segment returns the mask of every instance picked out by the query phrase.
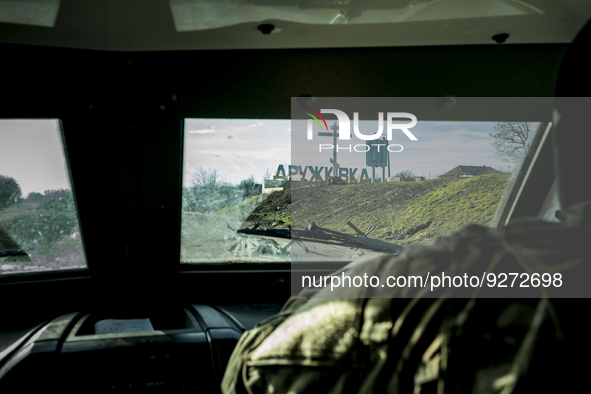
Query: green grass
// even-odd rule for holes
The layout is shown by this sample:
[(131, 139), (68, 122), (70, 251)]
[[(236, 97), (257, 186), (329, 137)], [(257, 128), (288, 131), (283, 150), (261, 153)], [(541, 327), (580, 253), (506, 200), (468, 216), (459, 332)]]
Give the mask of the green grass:
[[(491, 226), (508, 179), (508, 175), (493, 175), (468, 178), (447, 185), (433, 192), (411, 201), (405, 206), (388, 215), (374, 236), (381, 239), (404, 241), (399, 243), (411, 243), (423, 240), (431, 239), (439, 235), (449, 235), (468, 224), (477, 224), (485, 226)], [(413, 234), (411, 230), (430, 222), (428, 227)]]
[(219, 209), (216, 213), (222, 214), (228, 216), (236, 217), (244, 219), (258, 206), (262, 203), (266, 196), (267, 195), (259, 195), (251, 197), (237, 204)]
[(294, 189), (292, 205), (294, 228), (302, 228), (313, 222), (322, 227), (352, 234), (357, 234), (346, 224), (349, 220), (363, 232), (371, 226), (378, 226), (369, 236), (400, 244), (425, 242), (439, 235), (448, 235), (468, 224), (474, 223), (486, 226), (491, 224), (509, 178), (507, 174), (459, 179), (439, 179), (428, 181), (409, 183), (383, 183), (360, 185), (348, 185), (309, 189)]
[(274, 192), (269, 195), (253, 197), (239, 204), (218, 210), (219, 214), (238, 217), (252, 224), (257, 223), (266, 228), (286, 228), (291, 225), (296, 229), (303, 229), (313, 222), (319, 226), (351, 234), (357, 234), (346, 222), (350, 221), (362, 231), (372, 226), (377, 226), (369, 237), (404, 245), (415, 243), (425, 243), (437, 236), (449, 235), (469, 224), (491, 225), (509, 178), (509, 174), (501, 174), (458, 179), (447, 178), (418, 182), (395, 182), (354, 185), (296, 187)]
[(20, 202), (0, 210), (0, 225), (12, 239), (28, 252), (46, 253), (55, 248), (59, 241), (70, 241), (66, 239), (77, 230), (77, 220), (72, 194), (49, 197), (39, 203)]

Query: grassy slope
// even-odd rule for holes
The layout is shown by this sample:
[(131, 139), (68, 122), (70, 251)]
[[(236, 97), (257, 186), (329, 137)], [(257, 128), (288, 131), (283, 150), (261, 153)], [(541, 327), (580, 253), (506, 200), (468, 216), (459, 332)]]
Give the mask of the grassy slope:
[[(385, 226), (376, 230), (374, 237), (389, 240), (396, 240), (396, 243), (404, 244), (428, 240), (440, 235), (448, 235), (468, 224), (479, 224), (485, 226), (491, 225), (507, 183), (509, 175), (496, 175), (469, 178), (450, 183), (435, 191), (413, 200), (400, 209), (387, 215), (386, 219), (382, 222)], [(427, 228), (417, 231), (418, 227), (431, 223)]]
[(0, 210), (0, 227), (21, 247), (29, 254), (35, 263), (42, 264), (52, 264), (55, 269), (70, 266), (82, 266), (83, 260), (82, 244), (79, 236), (71, 237), (72, 233), (77, 231), (77, 220), (71, 197), (58, 196), (53, 198), (45, 198), (43, 202), (20, 202)]
[[(378, 226), (371, 234), (371, 238), (378, 238), (401, 244), (424, 242), (438, 235), (448, 235), (466, 225), (471, 223), (490, 225), (510, 175), (503, 174), (462, 179), (439, 179), (428, 181), (409, 183), (384, 183), (322, 187), (296, 188), (273, 193), (249, 216), (248, 221), (258, 222), (268, 227), (285, 228), (289, 223), (300, 230), (313, 222), (320, 226), (352, 234), (356, 233), (345, 223), (349, 220), (363, 231), (374, 225)], [(285, 223), (271, 226), (280, 220)]]
[(273, 192), (267, 195), (263, 195), (264, 201), (254, 208), (246, 220), (244, 227), (250, 227), (255, 223), (259, 223), (262, 227), (283, 229), (292, 224), (291, 205), (292, 198), (290, 185), (288, 182), (283, 190)]
[(232, 206), (221, 208), (216, 212), (228, 216), (235, 217), (239, 218), (243, 220), (254, 210), (261, 204), (267, 195), (258, 195), (249, 198), (243, 201), (238, 204)]

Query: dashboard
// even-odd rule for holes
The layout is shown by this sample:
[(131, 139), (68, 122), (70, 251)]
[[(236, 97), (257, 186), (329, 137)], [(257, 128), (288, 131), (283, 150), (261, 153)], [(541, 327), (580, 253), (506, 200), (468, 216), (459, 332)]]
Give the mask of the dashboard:
[[(136, 392), (140, 391), (185, 392), (217, 393), (228, 360), (238, 340), (244, 331), (253, 328), (256, 323), (277, 313), (282, 305), (278, 303), (259, 304), (230, 304), (221, 306), (200, 304), (139, 307), (133, 311), (120, 309), (81, 311), (64, 314), (41, 324), (16, 337), (7, 333), (0, 333), (0, 391), (5, 392), (33, 392), (55, 389), (64, 392), (96, 391), (101, 392)], [(97, 333), (96, 323), (112, 319), (123, 322), (133, 319), (149, 319), (153, 331)]]

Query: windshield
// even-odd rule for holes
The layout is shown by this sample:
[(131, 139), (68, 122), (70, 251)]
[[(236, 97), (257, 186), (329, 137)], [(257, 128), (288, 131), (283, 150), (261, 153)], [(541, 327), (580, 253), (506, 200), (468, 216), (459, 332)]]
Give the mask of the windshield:
[[(207, 119), (186, 119), (185, 124), (181, 253), (181, 263), (223, 262), (308, 261), (350, 261), (370, 253), (383, 252), (380, 246), (358, 243), (361, 238), (385, 242), (396, 247), (432, 241), (435, 237), (448, 235), (471, 223), (494, 227), (498, 222), (497, 212), (504, 206), (503, 197), (513, 185), (516, 171), (542, 123), (524, 122), (451, 122), (419, 121), (413, 130), (419, 140), (403, 154), (393, 143), (385, 151), (360, 154), (353, 149), (341, 149), (337, 152), (329, 146), (332, 141), (331, 124), (313, 140), (317, 147), (303, 156), (302, 140), (293, 137), (298, 131), (305, 131), (308, 122), (285, 120)], [(360, 130), (376, 130), (377, 121), (359, 121)], [(366, 144), (352, 137), (351, 146)], [(318, 149), (318, 144), (325, 142), (327, 146)], [(339, 168), (334, 170), (335, 157)], [(322, 229), (311, 232), (310, 227)]]
[(287, 1), (265, 0), (218, 1), (196, 0), (169, 0), (171, 10), (176, 30), (180, 32), (218, 28), (244, 23), (274, 20), (311, 24), (327, 25), (395, 23), (474, 18), (485, 18), (505, 16), (544, 15), (543, 11), (533, 6), (520, 2), (508, 2), (500, 0), (483, 0), (476, 2), (468, 0), (441, 1), (437, 0), (396, 0), (364, 1), (298, 0)]
[(86, 264), (74, 196), (72, 190), (68, 164), (65, 155), (59, 121), (54, 119), (42, 120), (0, 120), (0, 274), (59, 270), (77, 268), (86, 268)]

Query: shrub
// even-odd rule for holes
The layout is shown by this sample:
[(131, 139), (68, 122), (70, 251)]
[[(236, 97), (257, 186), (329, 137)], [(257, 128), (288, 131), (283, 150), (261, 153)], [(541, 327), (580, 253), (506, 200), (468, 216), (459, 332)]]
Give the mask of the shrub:
[(22, 192), (20, 186), (14, 178), (2, 175), (0, 175), (0, 207), (9, 206), (17, 202), (21, 197)]

